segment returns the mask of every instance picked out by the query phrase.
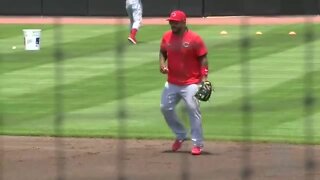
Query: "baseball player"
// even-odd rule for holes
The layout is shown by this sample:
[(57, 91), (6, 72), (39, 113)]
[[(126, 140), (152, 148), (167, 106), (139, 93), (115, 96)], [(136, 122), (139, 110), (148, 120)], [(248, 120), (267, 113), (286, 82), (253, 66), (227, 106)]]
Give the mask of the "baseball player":
[(163, 90), (161, 101), (161, 111), (168, 125), (176, 135), (176, 139), (172, 146), (172, 151), (176, 151), (181, 148), (182, 144), (187, 138), (187, 131), (177, 116), (175, 111), (175, 107), (180, 100), (182, 99), (186, 105), (191, 126), (191, 138), (193, 145), (191, 152), (192, 155), (200, 155), (203, 147), (203, 135), (201, 117), (199, 102), (194, 96), (198, 90), (198, 85), (203, 81), (207, 81), (208, 71), (207, 49), (201, 37), (187, 28), (186, 23), (186, 14), (182, 11), (178, 10), (172, 12), (167, 20), (168, 20), (172, 30), (167, 32), (163, 35), (160, 49), (159, 58), (160, 68), (160, 72), (167, 75), (167, 81)]
[(126, 0), (126, 10), (128, 15), (130, 19), (130, 33), (127, 40), (133, 44), (137, 44), (136, 35), (141, 25), (142, 17), (142, 5), (141, 0)]

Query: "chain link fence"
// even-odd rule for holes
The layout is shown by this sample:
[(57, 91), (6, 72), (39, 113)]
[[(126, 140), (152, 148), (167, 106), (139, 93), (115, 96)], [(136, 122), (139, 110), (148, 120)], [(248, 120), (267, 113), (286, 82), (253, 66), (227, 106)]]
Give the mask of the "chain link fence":
[[(252, 139), (253, 115), (255, 107), (252, 101), (253, 92), (252, 91), (251, 72), (252, 68), (250, 60), (252, 49), (252, 40), (250, 37), (250, 17), (241, 17), (239, 48), (241, 52), (239, 57), (241, 78), (241, 91), (242, 97), (241, 101), (242, 121), (242, 142), (241, 171), (239, 175), (242, 180), (250, 180), (255, 171), (252, 158), (252, 144), (256, 142)], [(116, 167), (118, 180), (131, 179), (125, 175), (127, 166), (124, 157), (127, 152), (126, 142), (128, 121), (130, 121), (126, 99), (127, 91), (127, 80), (124, 75), (126, 70), (124, 67), (125, 62), (124, 55), (127, 50), (126, 42), (122, 38), (126, 35), (123, 26), (119, 26), (115, 39), (117, 44), (114, 47), (116, 72), (115, 70), (116, 94), (116, 99), (118, 99), (117, 110), (117, 116), (119, 128), (117, 137), (122, 140), (118, 141), (117, 148), (117, 162)], [(318, 63), (314, 53), (318, 50), (314, 43), (310, 43), (316, 38), (316, 34), (314, 26), (313, 16), (305, 16), (304, 31), (303, 37), (305, 45), (304, 56), (304, 73), (303, 86), (304, 84), (304, 96), (302, 104), (304, 111), (304, 135), (305, 141), (309, 144), (313, 144), (315, 137), (315, 123), (316, 119), (314, 119), (316, 98), (315, 79), (315, 64)], [(54, 134), (58, 136), (64, 136), (65, 111), (64, 94), (65, 68), (64, 64), (66, 60), (64, 54), (64, 50), (61, 45), (65, 37), (62, 31), (62, 25), (59, 17), (56, 17), (53, 27), (54, 47), (53, 51), (54, 61), (54, 129)], [(312, 145), (305, 145), (305, 176), (304, 180), (316, 180), (316, 169), (317, 163), (314, 161), (316, 154)], [(56, 138), (55, 143), (55, 152), (57, 157), (57, 179), (62, 180), (66, 179), (65, 164), (65, 159), (60, 157), (65, 157), (63, 138)], [(190, 180), (190, 169), (191, 157), (181, 155), (181, 180)], [(3, 147), (3, 143), (0, 137), (0, 172), (3, 172)], [(5, 135), (3, 127), (3, 113), (0, 113), (0, 133)], [(0, 112), (5, 108), (3, 105), (4, 99), (0, 98)], [(181, 108), (181, 114), (185, 117), (182, 119), (187, 119), (185, 109)], [(305, 11), (307, 15), (310, 6), (306, 2)], [(0, 53), (0, 67), (4, 60)], [(125, 25), (126, 23), (121, 20), (116, 24)], [(214, 66), (214, 60), (210, 65)], [(3, 79), (4, 78), (0, 78), (0, 83)], [(0, 174), (0, 179), (3, 179)]]

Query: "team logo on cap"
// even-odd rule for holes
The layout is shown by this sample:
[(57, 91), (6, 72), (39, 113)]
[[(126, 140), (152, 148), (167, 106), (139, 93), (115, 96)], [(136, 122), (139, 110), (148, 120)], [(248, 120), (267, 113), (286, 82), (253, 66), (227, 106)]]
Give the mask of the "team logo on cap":
[(176, 15), (176, 13), (174, 12), (170, 14), (172, 15), (170, 16), (175, 17)]

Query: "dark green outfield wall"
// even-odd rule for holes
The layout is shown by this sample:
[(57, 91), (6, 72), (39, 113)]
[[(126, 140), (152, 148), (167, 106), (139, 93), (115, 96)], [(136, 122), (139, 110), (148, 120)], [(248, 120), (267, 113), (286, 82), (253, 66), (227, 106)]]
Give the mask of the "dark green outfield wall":
[[(181, 9), (186, 11), (189, 16), (218, 16), (222, 15), (227, 16), (250, 15), (292, 15), (315, 14), (319, 14), (320, 10), (320, 0), (142, 0), (144, 8), (144, 16), (167, 16), (169, 12), (175, 9)], [(0, 0), (0, 15), (25, 15), (64, 16), (126, 16), (125, 5), (125, 0)]]

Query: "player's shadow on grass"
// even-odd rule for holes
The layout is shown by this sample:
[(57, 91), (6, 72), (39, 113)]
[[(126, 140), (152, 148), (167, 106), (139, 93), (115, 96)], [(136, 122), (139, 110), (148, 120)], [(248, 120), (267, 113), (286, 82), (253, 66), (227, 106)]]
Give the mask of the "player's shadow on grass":
[[(191, 156), (191, 152), (189, 151), (183, 150), (174, 152), (170, 150), (166, 150), (164, 151), (161, 152), (164, 153), (172, 154), (170, 153), (175, 154), (173, 153), (180, 154), (190, 154)], [(215, 154), (207, 151), (202, 151), (201, 155), (217, 155), (219, 154)]]

